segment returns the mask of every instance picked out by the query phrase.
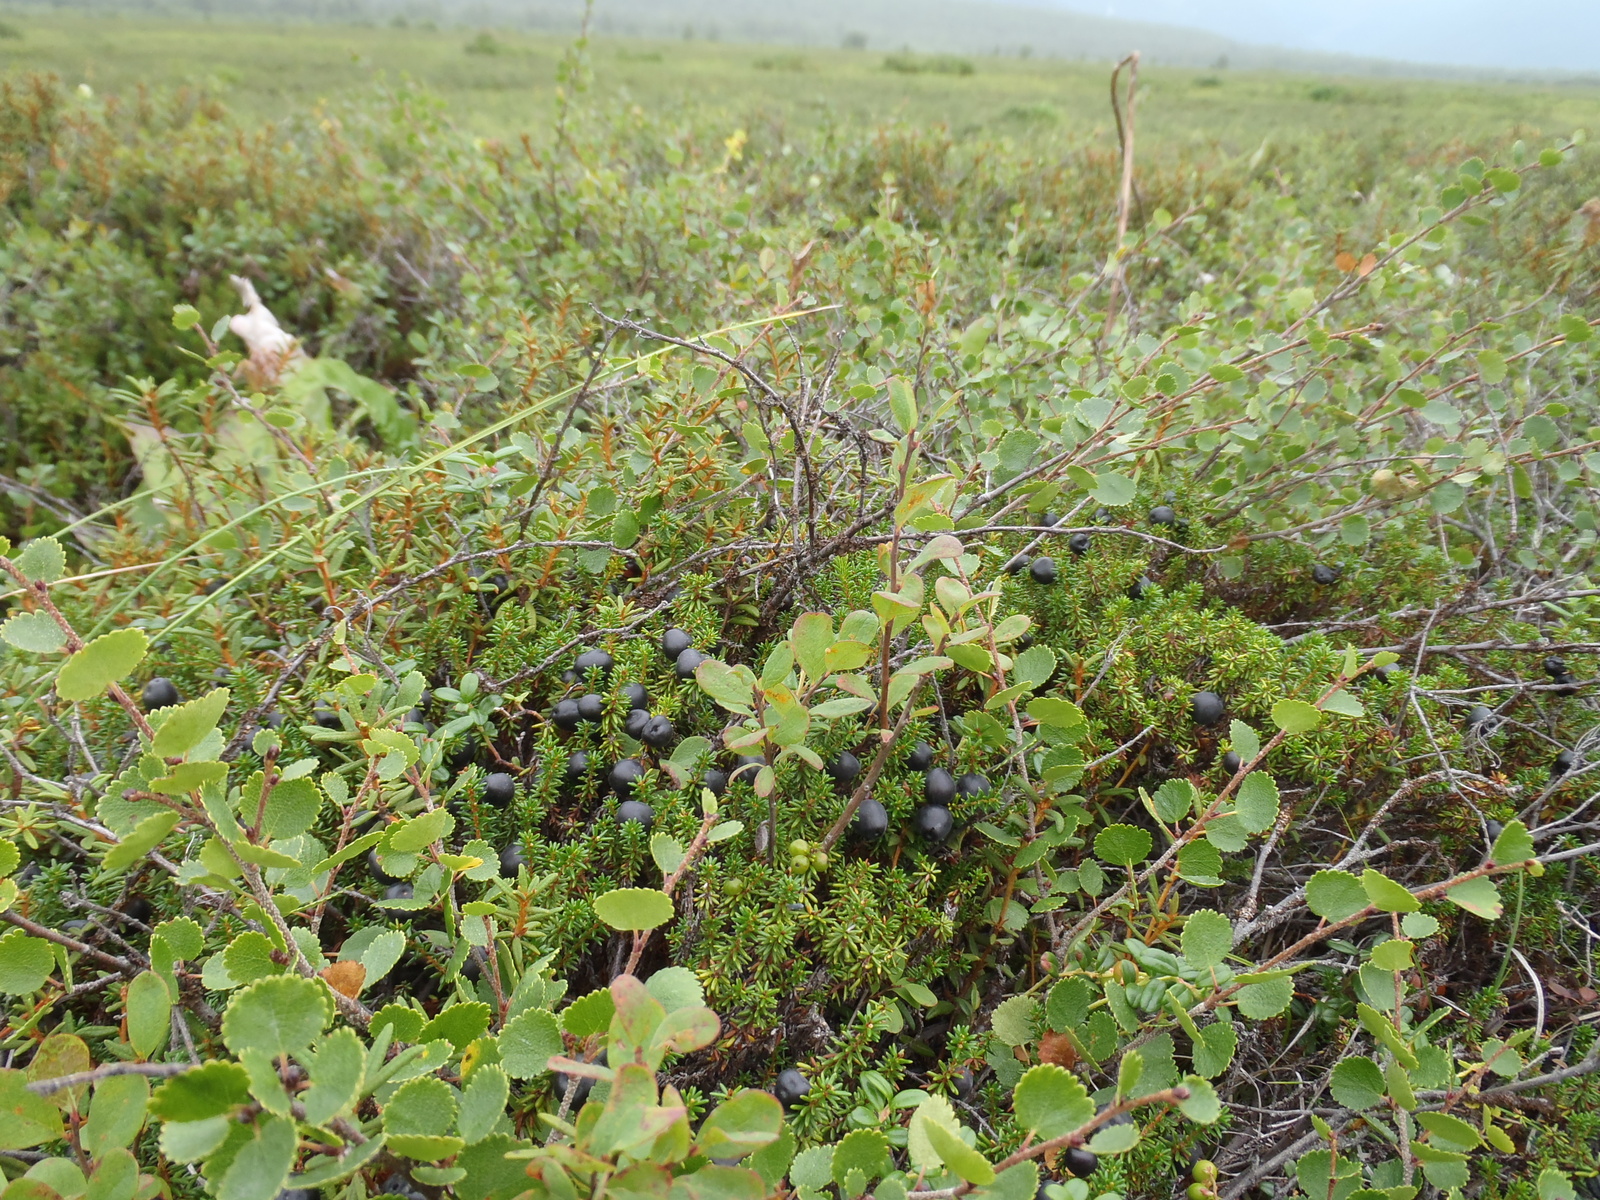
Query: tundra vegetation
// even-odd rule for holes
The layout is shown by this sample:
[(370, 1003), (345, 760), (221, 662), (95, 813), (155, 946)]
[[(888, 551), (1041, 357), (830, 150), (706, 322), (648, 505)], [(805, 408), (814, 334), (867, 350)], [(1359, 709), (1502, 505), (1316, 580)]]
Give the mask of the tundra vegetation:
[(1323, 139), (1243, 157), (1085, 152), (1054, 160), (898, 123), (804, 131), (622, 104), (593, 86), (582, 41), (565, 56), (551, 123), (521, 140), (476, 141), (408, 90), (259, 128), (193, 96), (109, 95), (19, 76), (0, 89), (0, 410), (6, 425), (0, 508), (0, 922), (0, 1160), (7, 1200), (272, 1200), (281, 1194), (410, 1200), (927, 1200), (1563, 1198), (1599, 1194), (1600, 1081), (1596, 523), (1600, 500), (1595, 280), (1600, 186), (1580, 135), (1485, 138), (1475, 145)]

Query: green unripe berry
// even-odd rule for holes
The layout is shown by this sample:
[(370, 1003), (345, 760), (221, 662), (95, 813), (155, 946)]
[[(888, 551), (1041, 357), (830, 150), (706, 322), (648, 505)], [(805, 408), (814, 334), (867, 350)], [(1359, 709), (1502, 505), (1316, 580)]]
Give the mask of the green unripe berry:
[(826, 851), (819, 850), (814, 852), (811, 856), (812, 863), (818, 871), (826, 871), (829, 859)]
[(808, 842), (802, 839), (795, 839), (790, 844), (790, 849), (792, 854), (799, 855), (804, 855), (809, 851), (810, 847)]
[(724, 882), (722, 886), (723, 895), (730, 897), (736, 897), (745, 891), (745, 884), (743, 880), (737, 879), (731, 879)]
[(1202, 1184), (1197, 1182), (1189, 1185), (1187, 1192), (1188, 1200), (1208, 1200), (1209, 1194), (1209, 1190)]
[(791, 867), (794, 872), (800, 873), (804, 873), (810, 870), (811, 866), (811, 860), (807, 855), (796, 853), (791, 858)]
[(1202, 1159), (1194, 1164), (1192, 1173), (1195, 1180), (1199, 1183), (1214, 1185), (1218, 1176), (1218, 1170), (1215, 1163), (1210, 1160)]

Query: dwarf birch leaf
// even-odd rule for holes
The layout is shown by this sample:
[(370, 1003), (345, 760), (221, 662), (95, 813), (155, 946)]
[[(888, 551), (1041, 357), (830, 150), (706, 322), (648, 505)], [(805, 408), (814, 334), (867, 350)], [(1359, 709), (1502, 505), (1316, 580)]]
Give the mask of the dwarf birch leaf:
[(675, 912), (671, 899), (660, 890), (641, 888), (620, 888), (593, 898), (592, 904), (597, 916), (606, 924), (615, 929), (626, 931), (639, 931), (653, 929), (671, 920)]
[(102, 695), (110, 685), (118, 682), (132, 672), (145, 657), (148, 649), (148, 639), (142, 630), (129, 628), (115, 631), (98, 637), (73, 654), (62, 667), (57, 680), (57, 691), (61, 698), (70, 701), (84, 701)]

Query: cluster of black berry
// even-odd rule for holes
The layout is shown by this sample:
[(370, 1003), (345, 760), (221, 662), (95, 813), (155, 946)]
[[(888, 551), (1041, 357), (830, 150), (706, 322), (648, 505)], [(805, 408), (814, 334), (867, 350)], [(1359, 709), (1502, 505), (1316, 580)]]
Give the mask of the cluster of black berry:
[(908, 755), (907, 766), (924, 772), (924, 801), (913, 815), (913, 831), (930, 842), (941, 843), (949, 837), (953, 829), (953, 820), (947, 806), (958, 797), (974, 797), (987, 792), (990, 786), (988, 780), (979, 773), (966, 773), (958, 781), (948, 769), (934, 766), (935, 752), (926, 742), (919, 742)]

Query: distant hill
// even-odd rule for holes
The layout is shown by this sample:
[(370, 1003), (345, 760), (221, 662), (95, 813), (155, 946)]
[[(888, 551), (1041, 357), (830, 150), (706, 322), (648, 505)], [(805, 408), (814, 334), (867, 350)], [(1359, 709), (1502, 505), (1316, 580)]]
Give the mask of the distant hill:
[[(592, 28), (599, 36), (670, 38), (785, 45), (851, 47), (880, 52), (911, 51), (942, 54), (1050, 57), (1065, 60), (1110, 61), (1136, 48), (1148, 62), (1187, 67), (1259, 69), (1395, 77), (1500, 78), (1527, 77), (1529, 72), (1492, 71), (1294, 50), (1242, 41), (1192, 28), (1075, 12), (1061, 6), (1090, 0), (1036, 0), (1033, 4), (982, 0), (656, 0), (597, 0)], [(430, 21), (441, 25), (510, 28), (556, 32), (576, 31), (582, 18), (583, 0), (76, 0), (55, 0), (51, 10), (97, 10), (355, 22)]]

